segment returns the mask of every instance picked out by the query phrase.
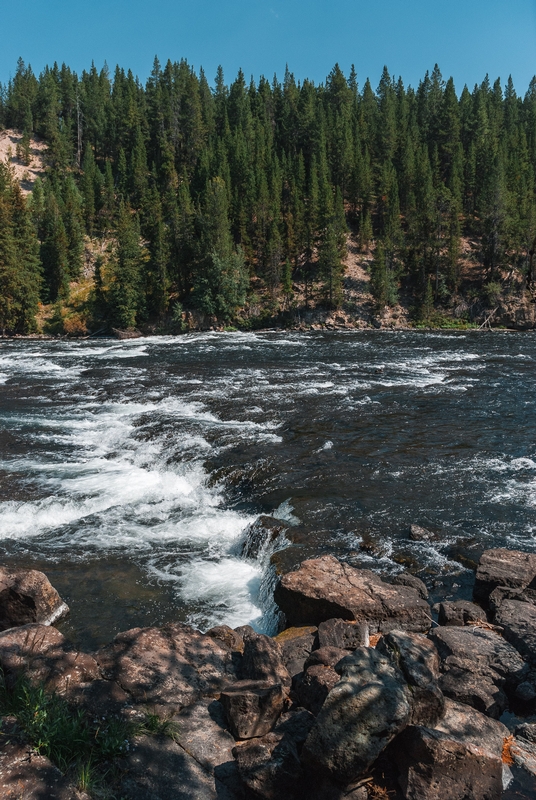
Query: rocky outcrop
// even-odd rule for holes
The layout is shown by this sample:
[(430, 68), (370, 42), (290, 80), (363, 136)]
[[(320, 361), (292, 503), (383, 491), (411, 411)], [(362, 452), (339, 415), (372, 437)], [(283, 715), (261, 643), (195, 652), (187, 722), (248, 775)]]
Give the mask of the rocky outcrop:
[[(518, 714), (536, 708), (536, 668), (532, 662), (536, 603), (532, 598), (531, 562), (517, 554), (507, 556), (518, 569), (503, 586), (496, 555), (482, 556), (480, 577), (494, 625), (489, 624), (482, 608), (466, 601), (444, 601), (437, 607), (442, 624), (426, 636), (414, 627), (429, 631), (429, 610), (421, 588), (411, 576), (399, 584), (386, 583), (368, 570), (356, 570), (329, 556), (304, 562), (300, 569), (282, 578), (278, 594), (281, 605), (292, 619), (312, 621), (310, 625), (290, 628), (273, 637), (257, 633), (248, 625), (233, 630), (223, 624), (204, 634), (180, 623), (123, 632), (96, 654), (79, 653), (55, 627), (33, 623), (0, 632), (0, 663), (8, 684), (23, 675), (99, 717), (113, 714), (142, 720), (148, 709), (171, 722), (173, 736), (137, 736), (121, 759), (115, 793), (126, 800), (165, 800), (169, 797), (222, 800), (363, 800), (384, 791), (368, 782), (388, 771), (383, 784), (394, 795), (397, 781), (406, 800), (492, 800), (501, 796), (504, 776), (512, 778), (503, 757), (536, 785), (536, 725), (518, 725), (514, 737), (496, 717), (509, 706)], [(52, 783), (36, 784), (38, 791), (58, 800), (83, 799), (67, 782), (57, 782), (53, 766), (43, 763), (43, 777), (51, 767)], [(19, 750), (4, 749), (0, 740), (0, 776), (8, 789), (19, 766), (25, 782), (27, 765), (20, 766)], [(27, 796), (33, 800), (32, 785), (27, 781)]]
[(0, 742), (0, 795), (3, 800), (56, 800), (89, 800), (89, 796), (78, 792), (52, 763), (49, 759), (42, 755), (38, 755), (30, 746), (6, 740)]
[(274, 597), (290, 625), (318, 624), (334, 617), (368, 624), (371, 632), (387, 632), (396, 628), (419, 632), (427, 631), (430, 626), (430, 607), (421, 597), (415, 588), (403, 586), (394, 586), (383, 581), (371, 571), (355, 569), (331, 556), (304, 561), (297, 570), (283, 576), (276, 588)]
[(47, 577), (41, 572), (35, 570), (0, 568), (0, 631), (32, 623), (39, 623), (45, 625), (49, 625), (66, 615), (69, 611), (68, 607), (51, 584)]

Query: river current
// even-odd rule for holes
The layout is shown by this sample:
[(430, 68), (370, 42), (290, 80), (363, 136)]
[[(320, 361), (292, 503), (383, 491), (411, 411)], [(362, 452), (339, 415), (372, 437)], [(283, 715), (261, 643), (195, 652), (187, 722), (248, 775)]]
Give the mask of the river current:
[[(434, 597), (469, 597), (474, 565), (483, 549), (495, 546), (536, 550), (536, 338), (533, 334), (396, 332), (346, 333), (210, 333), (120, 341), (4, 341), (0, 343), (0, 545), (3, 562), (45, 570), (72, 610), (61, 629), (86, 648), (107, 642), (118, 630), (172, 620), (187, 620), (204, 630), (215, 624), (253, 624), (260, 630), (273, 631), (274, 619), (269, 590), (276, 569), (289, 569), (305, 558), (327, 552), (387, 576), (407, 568), (425, 580)], [(239, 555), (246, 528), (261, 514), (272, 514), (288, 523), (287, 542), (253, 562)], [(435, 536), (431, 542), (414, 542), (407, 536), (411, 522), (426, 527)]]

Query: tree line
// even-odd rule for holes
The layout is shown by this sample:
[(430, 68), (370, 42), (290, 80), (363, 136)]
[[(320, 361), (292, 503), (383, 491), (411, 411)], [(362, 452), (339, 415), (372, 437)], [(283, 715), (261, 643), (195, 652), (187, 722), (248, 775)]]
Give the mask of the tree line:
[(444, 80), (437, 65), (414, 89), (393, 78), (385, 67), (376, 91), (367, 79), (360, 88), (354, 68), (347, 78), (336, 64), (324, 83), (298, 82), (287, 69), (283, 81), (246, 80), (242, 70), (229, 86), (220, 67), (212, 88), (202, 70), (196, 72), (186, 61), (161, 65), (157, 58), (145, 86), (129, 71), (90, 68), (79, 76), (65, 65), (48, 67), (38, 76), (19, 59), (14, 78), (0, 88), (0, 127), (19, 129), (23, 135), (16, 156), (27, 162), (33, 135), (47, 142), (45, 174), (26, 203), (6, 166), (0, 165), (0, 328), (10, 333), (32, 330), (38, 302), (67, 303), (71, 284), (81, 276), (86, 238), (112, 243), (95, 261), (92, 296), (95, 318), (123, 329), (150, 320), (179, 319), (182, 308), (195, 309), (224, 321), (232, 319), (260, 291), (275, 308), (292, 307), (294, 284), (299, 283), (306, 297), (334, 308), (341, 304), (347, 233), (351, 229), (361, 249), (372, 248), (371, 287), (378, 306), (396, 304), (401, 290), (413, 297), (416, 311), (440, 304), (460, 289), (461, 239), (470, 238), (487, 285), (499, 280), (504, 268), (524, 272), (536, 227), (536, 77), (523, 97), (517, 95), (511, 79), (505, 85), (487, 80), (458, 96), (452, 79)]

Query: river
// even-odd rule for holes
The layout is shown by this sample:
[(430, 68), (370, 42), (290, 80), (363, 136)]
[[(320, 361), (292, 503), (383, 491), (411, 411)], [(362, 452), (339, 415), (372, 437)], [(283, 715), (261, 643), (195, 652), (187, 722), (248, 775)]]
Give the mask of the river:
[[(472, 566), (484, 548), (499, 546), (535, 550), (536, 468), (535, 372), (536, 336), (532, 333), (320, 332), (204, 333), (123, 341), (1, 341), (0, 346), (0, 545), (3, 562), (43, 569), (71, 607), (71, 615), (60, 627), (79, 644), (90, 648), (108, 641), (118, 630), (175, 619), (188, 621), (204, 630), (217, 623), (253, 624), (260, 630), (273, 631), (274, 617), (267, 590), (276, 568), (287, 570), (309, 556), (327, 552), (388, 576), (406, 567), (425, 580), (433, 597), (470, 597)], [(275, 515), (288, 523), (286, 548), (251, 562), (239, 556), (245, 528), (262, 513)], [(428, 528), (436, 537), (430, 542), (413, 542), (407, 535), (411, 522)]]

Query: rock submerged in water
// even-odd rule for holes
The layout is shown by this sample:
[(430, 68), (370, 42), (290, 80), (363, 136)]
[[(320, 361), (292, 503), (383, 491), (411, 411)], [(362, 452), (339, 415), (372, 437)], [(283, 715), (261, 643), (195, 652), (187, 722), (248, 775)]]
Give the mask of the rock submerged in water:
[(374, 572), (354, 568), (328, 555), (320, 558), (304, 561), (297, 570), (283, 576), (275, 590), (274, 599), (285, 616), (289, 625), (296, 626), (308, 624), (318, 625), (328, 619), (337, 618), (367, 623), (371, 632), (387, 632), (396, 628), (417, 632), (427, 632), (431, 625), (430, 607), (415, 588), (406, 586), (394, 586), (383, 581)]

